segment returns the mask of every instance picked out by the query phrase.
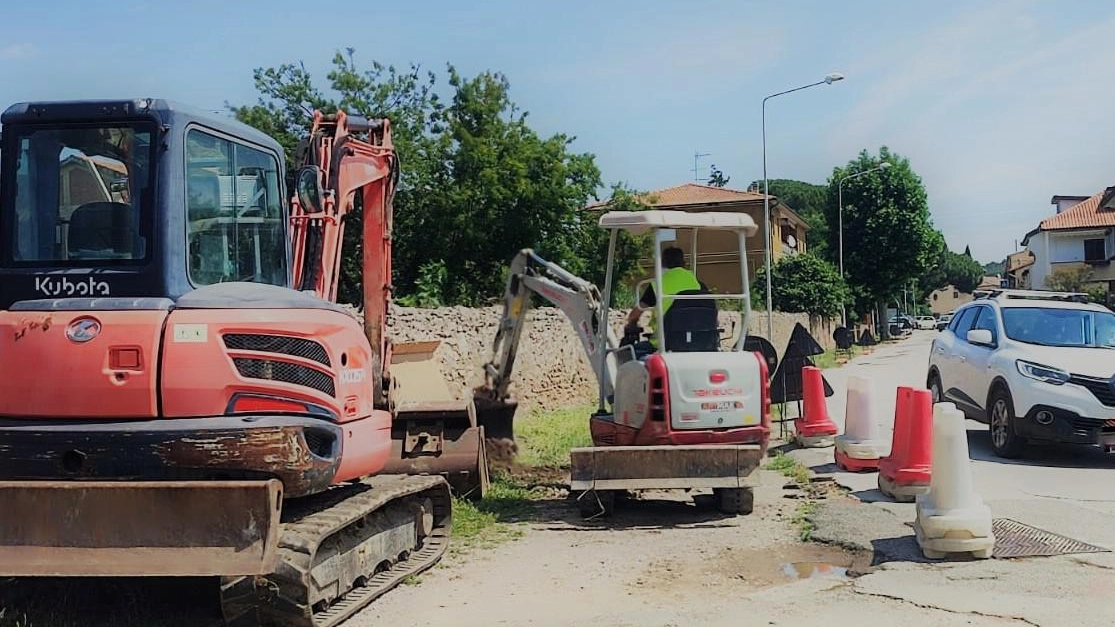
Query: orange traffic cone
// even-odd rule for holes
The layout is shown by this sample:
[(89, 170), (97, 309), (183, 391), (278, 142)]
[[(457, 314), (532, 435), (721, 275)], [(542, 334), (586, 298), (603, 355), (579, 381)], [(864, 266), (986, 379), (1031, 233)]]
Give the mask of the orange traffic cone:
[(804, 399), (803, 416), (795, 420), (796, 439), (800, 446), (807, 447), (820, 448), (833, 446), (835, 436), (838, 432), (838, 428), (829, 416), (827, 407), (821, 370), (812, 366), (804, 366), (802, 370), (803, 393)]
[(880, 460), (878, 482), (880, 491), (900, 502), (914, 502), (916, 495), (928, 492), (931, 478), (931, 461), (933, 406), (931, 393), (927, 390), (903, 386), (898, 388), (891, 451), (889, 455)]

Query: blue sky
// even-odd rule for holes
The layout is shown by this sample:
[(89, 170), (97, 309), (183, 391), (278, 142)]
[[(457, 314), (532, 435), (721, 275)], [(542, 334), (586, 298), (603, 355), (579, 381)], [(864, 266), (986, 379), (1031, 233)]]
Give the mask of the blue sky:
[(882, 2), (581, 1), (547, 2), (365, 2), (317, 4), (287, 0), (99, 1), (41, 0), (5, 7), (0, 54), (0, 105), (30, 99), (159, 96), (213, 109), (254, 100), (251, 69), (299, 60), (322, 76), (335, 50), (355, 46), (359, 60), (403, 64), (413, 61), (440, 72), (448, 60), (468, 75), (491, 68), (509, 75), (513, 97), (542, 133), (563, 132), (578, 136), (575, 149), (595, 153), (606, 181), (622, 181), (646, 190), (692, 181), (693, 152), (711, 153), (701, 165), (716, 164), (740, 186), (761, 177), (760, 104), (765, 95), (818, 80), (831, 70), (845, 73), (847, 80), (772, 100), (768, 105), (768, 170), (771, 177), (823, 182), (834, 166), (853, 158), (860, 149), (884, 145), (909, 158), (926, 185), (933, 219), (955, 251), (969, 245), (978, 260), (1002, 259), (1052, 209), (1048, 201), (1053, 194), (1090, 195), (1115, 182), (1109, 138), (1114, 124), (1108, 110), (1115, 86), (1108, 78), (1115, 59), (1108, 35), (1115, 29), (1115, 5), (1103, 2)]

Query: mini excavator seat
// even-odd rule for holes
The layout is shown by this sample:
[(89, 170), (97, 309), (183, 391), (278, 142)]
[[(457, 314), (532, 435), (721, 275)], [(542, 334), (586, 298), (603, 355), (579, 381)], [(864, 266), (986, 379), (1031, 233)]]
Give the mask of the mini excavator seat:
[[(720, 331), (718, 323), (718, 312), (714, 299), (679, 299), (674, 301), (664, 316), (664, 323), (665, 350), (671, 352), (715, 352), (719, 350), (720, 338)], [(678, 295), (694, 295), (707, 294), (708, 290), (684, 290)]]

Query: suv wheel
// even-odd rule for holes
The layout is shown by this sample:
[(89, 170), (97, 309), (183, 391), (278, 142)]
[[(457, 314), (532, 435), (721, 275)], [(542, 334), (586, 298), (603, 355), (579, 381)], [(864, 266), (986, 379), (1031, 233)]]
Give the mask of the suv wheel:
[(939, 403), (944, 402), (944, 396), (939, 376), (935, 372), (929, 376), (928, 383), (928, 387), (931, 393), (932, 399), (932, 403), (936, 404)]
[(1008, 390), (1000, 386), (995, 388), (991, 395), (988, 412), (988, 419), (992, 450), (997, 456), (1005, 458), (1015, 458), (1020, 456), (1025, 443), (1015, 430), (1015, 418), (1012, 399)]

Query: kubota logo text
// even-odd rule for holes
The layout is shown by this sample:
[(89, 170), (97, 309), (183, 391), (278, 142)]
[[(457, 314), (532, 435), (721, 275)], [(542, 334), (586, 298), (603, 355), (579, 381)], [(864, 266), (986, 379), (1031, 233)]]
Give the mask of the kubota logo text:
[(35, 281), (35, 290), (47, 296), (53, 297), (62, 296), (108, 296), (110, 292), (109, 283), (102, 281), (97, 281), (91, 277), (81, 281), (73, 281), (67, 277), (59, 279), (48, 276), (36, 276)]

